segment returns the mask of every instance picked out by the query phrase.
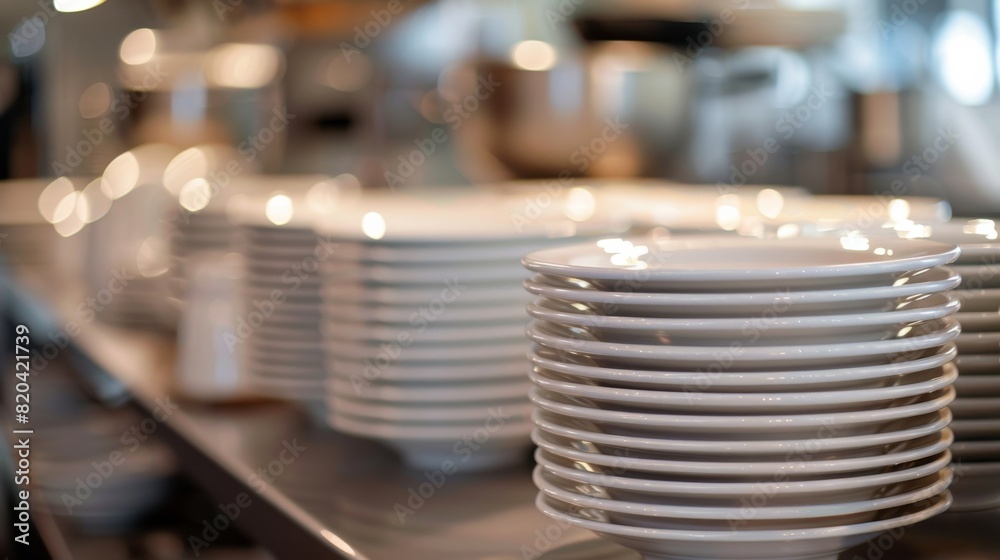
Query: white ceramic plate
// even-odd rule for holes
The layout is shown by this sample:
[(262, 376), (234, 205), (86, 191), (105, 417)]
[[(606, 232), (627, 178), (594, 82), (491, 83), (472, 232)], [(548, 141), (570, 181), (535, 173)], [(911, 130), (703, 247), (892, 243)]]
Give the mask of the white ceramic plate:
[(1000, 354), (1000, 332), (962, 332), (954, 342), (961, 353), (965, 354)]
[(461, 263), (454, 266), (433, 265), (429, 266), (408, 265), (410, 266), (368, 265), (352, 264), (327, 260), (322, 263), (323, 277), (335, 281), (342, 280), (356, 282), (370, 282), (425, 285), (430, 284), (441, 284), (450, 279), (455, 279), (459, 282), (508, 282), (515, 283), (523, 281), (529, 274), (516, 263)]
[(990, 419), (963, 419), (952, 421), (951, 427), (959, 441), (970, 440), (980, 440), (987, 439), (1000, 440), (1000, 410), (997, 410), (996, 418)]
[(729, 369), (755, 368), (782, 369), (823, 364), (830, 367), (884, 363), (899, 353), (917, 351), (946, 344), (954, 340), (959, 333), (959, 324), (953, 320), (940, 320), (900, 330), (897, 338), (849, 344), (821, 344), (777, 346), (713, 345), (710, 339), (702, 345), (667, 345), (615, 343), (584, 339), (588, 334), (577, 330), (535, 320), (528, 326), (526, 333), (533, 342), (557, 350), (585, 355), (594, 359), (601, 365), (660, 369), (707, 368), (714, 365)]
[[(839, 391), (748, 393), (714, 393), (694, 390), (673, 392), (605, 387), (573, 382), (560, 374), (539, 368), (529, 372), (530, 380), (543, 389), (565, 395), (584, 398), (615, 406), (641, 407), (645, 409), (684, 413), (709, 413), (722, 414), (787, 412), (791, 414), (812, 411), (832, 411), (855, 407), (861, 404), (884, 402), (924, 394), (951, 386), (959, 377), (957, 368), (950, 363), (940, 368), (914, 373), (898, 380), (899, 384), (883, 388)], [(995, 385), (1000, 386), (1000, 375)]]
[(588, 463), (569, 460), (539, 449), (535, 452), (536, 464), (566, 480), (602, 488), (613, 497), (662, 496), (709, 502), (728, 501), (738, 503), (741, 498), (765, 492), (771, 499), (771, 503), (827, 503), (831, 501), (855, 501), (874, 497), (887, 487), (937, 473), (949, 465), (952, 456), (946, 451), (925, 459), (896, 466), (890, 471), (846, 477), (834, 474), (829, 477), (798, 481), (738, 482), (724, 481), (712, 482), (678, 479), (645, 473), (641, 477), (622, 468), (610, 469)]
[(510, 379), (525, 379), (527, 366), (522, 353), (493, 360), (479, 360), (462, 363), (411, 363), (385, 359), (381, 360), (375, 359), (359, 360), (328, 355), (326, 362), (327, 369), (339, 377), (354, 380), (356, 375), (358, 382), (366, 381), (373, 383), (382, 380), (389, 382), (457, 382), (479, 380)]
[(1000, 461), (1000, 441), (957, 441), (952, 445), (951, 450), (956, 462), (962, 463), (966, 461), (981, 462), (987, 461), (991, 462), (996, 461)]
[(717, 338), (755, 343), (762, 339), (782, 339), (824, 338), (829, 342), (873, 340), (899, 331), (901, 327), (914, 322), (940, 319), (955, 314), (960, 303), (944, 294), (938, 293), (914, 298), (901, 303), (892, 311), (870, 313), (785, 317), (727, 318), (651, 318), (604, 315), (584, 305), (541, 298), (528, 305), (527, 312), (534, 318), (562, 325), (580, 327), (591, 333), (595, 338), (617, 342), (678, 343), (683, 340)]
[(947, 510), (951, 503), (950, 494), (944, 494), (936, 498), (903, 510), (878, 521), (851, 525), (794, 530), (731, 531), (728, 526), (713, 531), (682, 529), (662, 529), (635, 527), (612, 524), (604, 520), (594, 520), (592, 510), (581, 511), (576, 508), (547, 500), (541, 495), (535, 500), (538, 509), (558, 522), (590, 530), (623, 546), (637, 550), (648, 558), (663, 560), (710, 560), (731, 559), (752, 560), (836, 560), (840, 552), (863, 543), (887, 530), (913, 525)]
[(800, 291), (774, 290), (762, 292), (733, 292), (722, 294), (690, 293), (639, 293), (632, 291), (602, 291), (589, 288), (586, 283), (568, 282), (551, 277), (536, 276), (524, 283), (526, 289), (532, 294), (573, 303), (582, 303), (602, 314), (644, 317), (733, 317), (738, 316), (767, 317), (771, 314), (789, 316), (827, 313), (876, 312), (894, 309), (901, 298), (946, 291), (959, 285), (960, 277), (944, 268), (933, 268), (899, 279), (894, 285), (864, 288), (838, 288), (826, 290)]
[(408, 309), (412, 312), (433, 304), (442, 305), (447, 308), (458, 308), (495, 305), (508, 305), (512, 302), (526, 302), (530, 299), (518, 282), (469, 282), (453, 277), (447, 279), (439, 284), (431, 286), (379, 284), (326, 279), (322, 291), (323, 298), (333, 306), (342, 303), (390, 306)]
[(956, 476), (950, 489), (955, 498), (950, 511), (963, 512), (982, 511), (1000, 508), (1000, 462), (986, 462), (982, 463), (964, 463), (955, 466)]
[(454, 402), (446, 404), (422, 402), (404, 403), (394, 403), (390, 401), (375, 402), (368, 400), (361, 401), (342, 395), (333, 394), (331, 407), (341, 413), (361, 418), (370, 418), (385, 422), (393, 422), (408, 423), (413, 421), (446, 423), (455, 422), (484, 422), (491, 417), (493, 410), (499, 410), (515, 419), (530, 415), (531, 407), (525, 398), (516, 398), (505, 401), (499, 399), (489, 403), (468, 403)]
[(965, 398), (959, 397), (949, 406), (956, 418), (965, 419), (992, 418), (990, 419), (1000, 418), (1000, 398)]
[(484, 326), (495, 323), (518, 322), (521, 326), (521, 333), (529, 318), (523, 307), (523, 302), (515, 299), (499, 304), (475, 306), (463, 306), (458, 303), (435, 306), (433, 312), (428, 304), (405, 306), (359, 305), (338, 301), (330, 301), (324, 304), (322, 311), (327, 320), (361, 323), (379, 323), (386, 327), (390, 326), (401, 329), (409, 329), (418, 328), (424, 325), (449, 325), (453, 327), (465, 324), (470, 325)]
[(421, 403), (439, 404), (444, 403), (466, 403), (486, 401), (501, 401), (521, 398), (526, 401), (530, 385), (526, 380), (514, 378), (491, 382), (487, 381), (461, 384), (433, 384), (413, 382), (404, 384), (388, 384), (375, 382), (365, 386), (364, 382), (352, 383), (350, 377), (343, 378), (336, 376), (326, 382), (331, 393), (361, 400), (416, 404)]
[(903, 418), (935, 412), (947, 406), (955, 397), (954, 389), (950, 388), (912, 399), (907, 399), (876, 410), (866, 410), (793, 415), (784, 414), (764, 415), (683, 415), (633, 411), (620, 411), (604, 410), (576, 404), (564, 397), (543, 391), (535, 387), (530, 392), (530, 398), (540, 408), (557, 415), (592, 421), (596, 423), (649, 430), (663, 430), (664, 436), (668, 433), (743, 434), (779, 434), (809, 432), (827, 426), (836, 426), (846, 432), (847, 427), (884, 424)]
[(956, 362), (959, 368), (960, 373), (968, 375), (988, 375), (1000, 373), (1000, 354), (960, 354)]
[(846, 388), (874, 388), (894, 384), (899, 376), (940, 367), (953, 359), (957, 353), (953, 345), (946, 346), (917, 353), (911, 359), (879, 365), (815, 370), (746, 372), (710, 369), (706, 371), (688, 372), (603, 368), (585, 357), (568, 354), (537, 345), (528, 356), (535, 366), (612, 387), (690, 392), (776, 392), (828, 390)]
[[(580, 487), (569, 490), (574, 486), (537, 466), (533, 473), (533, 481), (538, 489), (548, 497), (571, 505), (605, 512), (612, 522), (627, 524), (634, 521), (646, 525), (667, 528), (682, 525), (691, 520), (721, 520), (739, 519), (744, 508), (736, 507), (689, 505), (680, 500), (669, 503), (636, 502), (585, 495), (579, 492)], [(831, 519), (824, 522), (846, 523), (872, 521), (876, 511), (907, 505), (937, 496), (947, 489), (953, 478), (953, 472), (949, 467), (939, 472), (898, 486), (884, 496), (863, 501), (791, 506), (766, 506), (755, 508), (751, 522), (774, 520), (792, 521), (797, 525), (799, 521), (818, 518), (860, 515), (860, 519)]]
[(522, 319), (508, 322), (492, 321), (474, 325), (451, 326), (428, 322), (414, 326), (409, 324), (403, 325), (391, 325), (364, 323), (351, 323), (333, 320), (324, 321), (322, 325), (323, 333), (327, 340), (358, 341), (395, 341), (401, 332), (408, 332), (412, 334), (414, 341), (429, 343), (479, 343), (490, 340), (503, 341), (522, 338), (527, 320)]
[(964, 290), (997, 289), (1000, 285), (1000, 266), (951, 265), (951, 268), (963, 278), (960, 287)]
[[(524, 341), (501, 341), (477, 344), (426, 344), (416, 341), (400, 350), (394, 349), (400, 345), (390, 345), (391, 351), (383, 347), (386, 343), (378, 344), (347, 342), (328, 340), (323, 344), (329, 356), (338, 359), (378, 361), (385, 356), (393, 363), (427, 362), (441, 364), (460, 362), (482, 363), (499, 360), (504, 360), (525, 356), (529, 345)], [(393, 359), (393, 354), (399, 354)]]
[(626, 286), (637, 292), (682, 290), (707, 291), (787, 288), (867, 286), (890, 285), (901, 275), (907, 272), (950, 263), (958, 257), (960, 250), (956, 246), (928, 241), (881, 238), (869, 240), (865, 237), (835, 238), (756, 239), (734, 236), (712, 236), (701, 238), (606, 240), (540, 251), (527, 255), (523, 261), (526, 267), (536, 273), (587, 280), (601, 288), (619, 291)]
[(961, 375), (955, 383), (955, 388), (959, 395), (968, 398), (977, 398), (1000, 397), (1000, 374), (970, 375)]
[(751, 440), (741, 439), (726, 440), (659, 437), (643, 437), (623, 435), (612, 429), (605, 432), (601, 424), (548, 414), (537, 410), (531, 415), (537, 428), (550, 434), (571, 440), (587, 441), (597, 445), (606, 445), (632, 450), (724, 457), (750, 456), (763, 459), (767, 456), (779, 455), (787, 457), (803, 452), (818, 453), (855, 450), (901, 442), (937, 433), (950, 425), (951, 413), (945, 410), (888, 424), (885, 429), (876, 433), (842, 437), (833, 436), (820, 438)]

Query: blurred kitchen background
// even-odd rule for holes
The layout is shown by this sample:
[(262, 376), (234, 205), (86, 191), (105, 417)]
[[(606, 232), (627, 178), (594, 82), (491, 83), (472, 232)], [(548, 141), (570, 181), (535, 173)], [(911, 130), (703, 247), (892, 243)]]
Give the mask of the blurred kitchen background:
[[(175, 329), (174, 308), (152, 309), (142, 281), (159, 277), (184, 248), (156, 235), (162, 224), (147, 222), (162, 207), (178, 203), (192, 215), (210, 204), (210, 189), (261, 174), (324, 178), (342, 190), (402, 190), (560, 177), (588, 181), (639, 178), (696, 185), (715, 196), (730, 192), (729, 185), (788, 185), (818, 194), (917, 196), (946, 200), (955, 215), (1000, 215), (1000, 36), (1000, 2), (970, 0), (6, 0), (0, 3), (0, 27), (7, 37), (0, 60), (0, 251), (14, 264), (58, 258), (62, 270), (86, 270), (90, 287), (106, 286), (116, 263), (135, 260), (141, 277), (131, 286), (141, 310), (120, 296), (101, 318), (122, 324)], [(114, 477), (116, 502), (86, 502), (93, 515), (61, 520), (58, 507), (34, 520), (51, 549), (37, 558), (188, 558), (198, 549), (189, 542), (219, 505), (187, 478), (176, 474), (168, 447), (153, 433), (135, 473)], [(123, 431), (143, 420), (129, 411), (96, 409), (94, 392), (107, 381), (94, 372), (86, 389), (74, 371), (88, 368), (62, 354), (37, 385), (38, 401), (48, 398), (53, 455), (38, 455), (38, 468), (105, 457)], [(240, 531), (228, 531), (202, 557), (263, 558), (268, 556)], [(47, 234), (81, 241), (55, 250), (44, 237), (17, 229), (39, 226), (22, 209), (39, 210)], [(171, 194), (124, 195), (155, 182)], [(49, 488), (51, 504), (76, 487), (70, 475), (66, 487)], [(203, 281), (205, 289), (226, 290), (224, 274)], [(232, 440), (235, 433), (221, 423), (211, 435)], [(0, 509), (0, 534), (9, 529), (7, 505)], [(82, 451), (65, 442), (91, 442)]]
[[(294, 118), (264, 146), (258, 141), (253, 166), (266, 173), (351, 174), (366, 186), (385, 186), (417, 141), (441, 127), (448, 137), (428, 160), (398, 185), (439, 185), (554, 176), (565, 169), (577, 176), (652, 177), (695, 183), (737, 182), (800, 185), (818, 193), (867, 193), (887, 190), (895, 179), (905, 180), (905, 194), (945, 197), (958, 212), (1000, 208), (994, 111), (998, 77), (997, 8), (988, 0), (835, 0), (589, 1), (400, 0), (396, 2), (289, 0), (137, 1), (7, 0), (0, 9), (0, 26), (9, 31), (6, 55), (0, 63), (0, 177), (97, 176), (123, 151), (148, 143), (242, 145), (283, 106)], [(607, 118), (623, 123), (621, 136), (593, 157), (580, 158), (581, 139), (599, 136)], [(747, 164), (770, 137), (777, 142), (765, 165)], [(482, 90), (485, 77), (496, 84)]]

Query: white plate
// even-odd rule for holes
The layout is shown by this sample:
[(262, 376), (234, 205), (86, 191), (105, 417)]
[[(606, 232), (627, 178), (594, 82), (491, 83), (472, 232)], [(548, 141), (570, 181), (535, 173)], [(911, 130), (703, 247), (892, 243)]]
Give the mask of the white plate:
[(387, 384), (376, 381), (366, 386), (363, 382), (353, 383), (350, 378), (336, 376), (326, 382), (331, 394), (347, 396), (361, 400), (416, 404), (421, 403), (439, 404), (444, 403), (468, 403), (486, 401), (501, 401), (522, 398), (526, 401), (530, 385), (526, 380), (515, 378), (492, 382), (487, 381), (459, 384), (433, 384), (412, 382), (404, 384)]
[(458, 362), (486, 363), (491, 361), (511, 359), (525, 355), (529, 345), (524, 341), (499, 341), (491, 343), (473, 344), (426, 344), (416, 341), (405, 347), (395, 344), (384, 347), (380, 344), (356, 343), (328, 340), (323, 344), (330, 356), (337, 359), (384, 361), (387, 357), (390, 362), (399, 363), (421, 362), (439, 364), (451, 364)]
[(979, 290), (955, 290), (951, 293), (961, 302), (962, 306), (961, 310), (963, 313), (970, 312), (992, 312), (996, 314), (1000, 309), (1000, 289), (983, 289)]
[(996, 312), (959, 312), (953, 316), (962, 326), (963, 332), (995, 332), (1000, 331), (1000, 315)]
[(585, 441), (598, 445), (605, 445), (632, 450), (720, 457), (726, 460), (740, 456), (750, 456), (754, 459), (764, 459), (768, 456), (777, 455), (793, 457), (798, 453), (822, 453), (836, 451), (848, 451), (907, 441), (941, 431), (949, 425), (951, 414), (946, 410), (903, 420), (889, 424), (877, 433), (839, 437), (834, 436), (821, 438), (752, 440), (742, 439), (724, 440), (704, 439), (657, 437), (644, 437), (623, 435), (617, 430), (609, 429), (605, 432), (602, 426), (593, 422), (557, 416), (536, 410), (531, 416), (537, 428), (550, 434), (571, 440)]
[(385, 325), (366, 323), (351, 323), (335, 320), (327, 320), (322, 323), (323, 334), (327, 340), (356, 341), (394, 341), (403, 331), (411, 334), (415, 342), (432, 343), (480, 343), (486, 341), (505, 341), (523, 338), (524, 329), (527, 321), (523, 319), (508, 322), (494, 321), (484, 318), (484, 323), (475, 325), (464, 325), (456, 326), (425, 322), (416, 326), (408, 324), (404, 325)]
[(1000, 409), (996, 414), (996, 418), (988, 419), (966, 419), (956, 420), (952, 422), (951, 427), (959, 441), (989, 439), (1000, 440)]
[(790, 317), (724, 318), (649, 318), (606, 315), (582, 305), (541, 298), (527, 305), (527, 312), (534, 318), (558, 324), (583, 328), (599, 339), (619, 342), (678, 343), (685, 340), (715, 338), (752, 343), (765, 339), (783, 339), (826, 338), (828, 342), (874, 340), (898, 331), (905, 324), (942, 318), (955, 314), (960, 303), (944, 294), (939, 293), (916, 297), (898, 304), (895, 310), (882, 312)]
[[(667, 503), (644, 503), (584, 495), (578, 491), (584, 487), (576, 487), (573, 492), (566, 487), (574, 486), (537, 466), (533, 473), (533, 481), (538, 489), (548, 497), (577, 507), (594, 509), (606, 513), (611, 522), (626, 524), (633, 523), (664, 528), (678, 528), (693, 520), (709, 520), (726, 521), (739, 518), (746, 509), (739, 507), (688, 505), (682, 501)], [(854, 519), (829, 519), (822, 522), (841, 524), (872, 521), (877, 511), (907, 505), (939, 495), (947, 489), (953, 478), (953, 472), (949, 467), (939, 472), (895, 487), (893, 491), (877, 498), (855, 502), (785, 506), (766, 506), (754, 508), (752, 519), (747, 521), (751, 526), (761, 521), (776, 520), (789, 521), (782, 524), (789, 529), (803, 520), (828, 517), (850, 516)], [(740, 530), (752, 530), (750, 526)]]
[(863, 288), (842, 288), (826, 290), (802, 291), (773, 290), (766, 292), (735, 292), (723, 294), (687, 293), (638, 293), (631, 291), (601, 291), (587, 288), (585, 283), (571, 283), (543, 276), (536, 276), (524, 283), (526, 289), (533, 294), (573, 303), (583, 303), (605, 314), (645, 317), (723, 317), (744, 316), (767, 317), (771, 314), (786, 316), (826, 313), (875, 312), (893, 309), (901, 298), (946, 291), (959, 285), (960, 277), (944, 268), (933, 268), (899, 279), (895, 285)]
[(531, 405), (523, 398), (516, 398), (505, 401), (499, 399), (490, 403), (450, 403), (446, 404), (421, 402), (411, 403), (376, 402), (368, 400), (361, 401), (341, 395), (333, 394), (331, 407), (340, 413), (360, 418), (369, 418), (384, 422), (396, 422), (407, 424), (411, 422), (442, 423), (465, 422), (465, 423), (484, 422), (491, 417), (493, 410), (499, 410), (513, 418), (522, 418), (530, 415)]
[(640, 477), (621, 468), (609, 470), (597, 465), (569, 460), (539, 449), (535, 452), (536, 464), (564, 479), (605, 489), (613, 497), (662, 496), (706, 501), (730, 501), (736, 503), (743, 497), (765, 492), (774, 503), (822, 503), (868, 499), (876, 496), (886, 487), (933, 474), (948, 466), (952, 457), (948, 451), (925, 459), (892, 467), (890, 471), (846, 477), (835, 475), (829, 477), (798, 481), (738, 482), (725, 481), (712, 482), (678, 479), (645, 473)]
[(1000, 397), (1000, 372), (995, 374), (975, 375), (960, 375), (955, 383), (955, 388), (959, 395), (968, 398)]
[(754, 239), (735, 236), (713, 236), (701, 238), (636, 239), (631, 241), (601, 241), (535, 252), (522, 260), (528, 269), (538, 273), (585, 280), (605, 289), (620, 291), (622, 286), (638, 292), (668, 291), (682, 289), (705, 291), (788, 288), (866, 286), (891, 285), (896, 278), (907, 272), (950, 263), (959, 255), (959, 249), (952, 245), (920, 240), (849, 238)]
[(965, 398), (959, 397), (949, 406), (956, 418), (963, 419), (968, 419), (989, 418), (994, 419), (1000, 417), (1000, 398)]
[(995, 289), (1000, 287), (1000, 266), (951, 265), (951, 268), (963, 278), (960, 287), (965, 290)]
[(413, 265), (409, 266), (369, 265), (352, 264), (327, 260), (321, 264), (323, 277), (332, 281), (371, 282), (398, 284), (436, 285), (455, 278), (459, 283), (472, 282), (506, 282), (515, 283), (523, 281), (529, 274), (516, 263), (463, 263), (453, 266), (444, 266), (440, 265), (424, 266)]
[(1000, 332), (963, 332), (957, 338), (955, 343), (960, 352), (964, 354), (1000, 354)]
[(714, 560), (729, 559), (754, 560), (836, 560), (840, 552), (863, 543), (887, 530), (913, 525), (947, 510), (951, 503), (950, 495), (944, 494), (918, 506), (913, 506), (884, 519), (861, 524), (796, 530), (733, 531), (727, 526), (713, 531), (682, 529), (659, 529), (624, 526), (584, 517), (592, 512), (550, 502), (539, 494), (535, 505), (546, 515), (561, 523), (590, 530), (623, 546), (637, 550), (648, 558), (662, 560)]
[(791, 371), (771, 371), (747, 372), (716, 370), (693, 372), (617, 369), (599, 367), (592, 360), (538, 346), (528, 356), (536, 366), (613, 387), (657, 390), (727, 392), (763, 392), (836, 389), (845, 388), (877, 388), (895, 383), (898, 376), (942, 366), (953, 359), (957, 353), (953, 344), (936, 349), (931, 349), (914, 355), (912, 359), (879, 365), (844, 368)]
[(521, 326), (521, 333), (529, 318), (523, 307), (523, 301), (513, 299), (502, 304), (473, 306), (463, 306), (458, 303), (435, 306), (431, 308), (426, 302), (422, 305), (398, 306), (374, 305), (360, 305), (338, 301), (327, 301), (321, 311), (328, 320), (359, 323), (380, 324), (385, 327), (412, 329), (428, 325), (485, 325), (497, 322), (518, 322)]
[(387, 307), (394, 306), (414, 311), (433, 304), (442, 305), (447, 308), (462, 308), (469, 306), (507, 305), (513, 302), (527, 302), (530, 298), (524, 291), (519, 282), (468, 282), (452, 277), (434, 286), (376, 284), (326, 279), (322, 291), (323, 298), (332, 305), (341, 303), (381, 305)]
[(988, 462), (1000, 461), (1000, 441), (988, 441), (957, 441), (952, 445), (951, 450), (956, 462), (961, 464), (967, 461), (978, 462), (990, 461)]
[(533, 251), (578, 241), (572, 238), (552, 239), (525, 239), (513, 238), (494, 242), (425, 244), (401, 243), (395, 244), (378, 241), (361, 242), (353, 241), (334, 241), (338, 244), (334, 259), (339, 260), (350, 260), (355, 262), (376, 263), (412, 263), (426, 265), (433, 263), (448, 263), (507, 262), (518, 263), (523, 256)]
[(955, 466), (956, 476), (950, 489), (955, 498), (950, 511), (963, 512), (982, 511), (1000, 508), (1000, 462), (987, 462), (983, 463), (964, 463)]
[(601, 365), (661, 369), (706, 368), (720, 365), (725, 369), (758, 368), (784, 369), (822, 364), (830, 367), (884, 363), (900, 353), (917, 351), (949, 343), (959, 335), (959, 324), (952, 320), (941, 320), (902, 329), (898, 338), (849, 344), (821, 344), (778, 346), (747, 346), (737, 343), (724, 346), (713, 346), (709, 340), (704, 345), (694, 346), (615, 343), (582, 339), (587, 333), (535, 320), (528, 326), (526, 333), (533, 342), (558, 350), (585, 355), (594, 359)]
[[(924, 394), (951, 386), (959, 377), (957, 368), (950, 363), (940, 368), (914, 373), (898, 380), (899, 384), (883, 388), (839, 391), (748, 393), (713, 393), (694, 390), (674, 392), (616, 388), (576, 383), (559, 374), (538, 368), (528, 373), (530, 378), (540, 388), (565, 395), (590, 399), (613, 406), (627, 406), (681, 413), (707, 413), (724, 414), (776, 412), (800, 413), (810, 411), (841, 410), (863, 404), (889, 401)], [(1000, 386), (1000, 375), (996, 383)]]
[(1000, 374), (1000, 354), (960, 354), (956, 362), (959, 368), (960, 374), (973, 375), (983, 375)]
[(393, 360), (359, 360), (328, 355), (326, 361), (327, 369), (339, 377), (352, 380), (356, 378), (359, 383), (367, 381), (373, 384), (381, 380), (389, 382), (443, 382), (506, 379), (513, 378), (524, 379), (527, 366), (522, 353), (494, 360), (478, 360), (465, 363), (411, 363)]
[(935, 412), (947, 406), (955, 397), (954, 389), (950, 388), (912, 399), (906, 399), (897, 404), (891, 402), (885, 407), (873, 410), (792, 415), (785, 414), (763, 415), (684, 415), (631, 411), (612, 411), (577, 405), (567, 398), (540, 390), (536, 387), (530, 391), (530, 398), (540, 408), (557, 415), (592, 421), (596, 423), (648, 430), (662, 430), (664, 435), (681, 433), (718, 434), (792, 434), (813, 431), (826, 426), (837, 426), (841, 433), (846, 433), (849, 427), (878, 425), (909, 417)]

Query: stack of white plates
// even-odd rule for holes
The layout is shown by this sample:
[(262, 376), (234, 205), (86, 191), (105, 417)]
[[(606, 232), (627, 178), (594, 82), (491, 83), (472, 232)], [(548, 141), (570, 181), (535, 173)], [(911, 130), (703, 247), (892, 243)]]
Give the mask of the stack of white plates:
[(518, 200), (495, 192), (468, 189), (461, 191), (427, 191), (393, 195), (367, 194), (350, 209), (342, 209), (318, 227), (321, 235), (339, 246), (323, 264), (323, 332), (329, 371), (330, 425), (343, 432), (380, 440), (400, 451), (406, 464), (416, 468), (475, 470), (499, 467), (524, 459), (530, 428), (527, 378), (524, 373), (527, 344), (524, 338), (526, 296), (520, 286), (526, 275), (518, 260), (529, 251), (571, 241), (583, 232), (606, 232), (609, 226), (588, 215), (572, 220), (551, 199), (543, 213), (517, 217)]
[(284, 177), (279, 178), (257, 177), (254, 182), (241, 182), (239, 194), (232, 197), (227, 209), (228, 216), (236, 225), (235, 246), (243, 259), (242, 308), (236, 316), (235, 334), (241, 357), (242, 367), (251, 390), (264, 395), (305, 403), (325, 418), (323, 349), (320, 328), (320, 266), (334, 248), (321, 242), (312, 228), (318, 209), (310, 203), (309, 190), (316, 185), (326, 186), (322, 177)]
[(962, 254), (951, 268), (961, 273), (962, 283), (956, 294), (961, 302), (961, 310), (957, 316), (963, 331), (955, 342), (959, 351), (958, 364), (961, 375), (956, 383), (957, 399), (951, 406), (955, 417), (952, 427), (956, 440), (951, 449), (956, 462), (956, 479), (952, 490), (955, 500), (951, 510), (968, 511), (1000, 508), (1000, 242), (994, 222), (990, 220), (958, 220), (945, 224), (911, 228), (905, 233), (912, 237), (923, 237), (959, 245)]
[(232, 251), (234, 247), (234, 228), (227, 218), (224, 204), (214, 204), (195, 212), (179, 209), (170, 219), (167, 234), (170, 256), (170, 275), (173, 293), (177, 299), (184, 301), (187, 288), (187, 277), (189, 273), (185, 266), (194, 256)]
[(527, 333), (535, 343), (532, 398), (540, 510), (559, 521), (585, 528), (654, 559), (754, 559), (829, 558), (886, 530), (913, 524), (943, 511), (949, 507), (951, 414), (946, 407), (954, 399), (956, 303), (944, 292), (958, 285), (958, 277), (940, 266), (957, 258), (956, 247), (933, 242), (875, 238), (764, 240), (732, 237), (665, 240), (609, 240), (532, 253), (523, 262), (536, 276), (525, 284), (538, 297), (528, 309), (535, 318)]

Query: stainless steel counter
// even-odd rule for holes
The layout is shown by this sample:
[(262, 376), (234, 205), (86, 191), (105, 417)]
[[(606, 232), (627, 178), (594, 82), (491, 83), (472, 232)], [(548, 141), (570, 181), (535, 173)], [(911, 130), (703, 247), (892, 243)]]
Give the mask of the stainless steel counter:
[[(402, 467), (397, 455), (378, 444), (313, 427), (305, 414), (285, 404), (264, 402), (208, 406), (173, 398), (177, 406), (162, 422), (165, 438), (175, 450), (185, 471), (226, 511), (240, 510), (233, 523), (279, 558), (367, 558), (373, 560), (424, 559), (447, 560), (525, 560), (638, 559), (638, 555), (580, 530), (564, 527), (537, 512), (533, 504), (535, 490), (530, 479), (531, 459), (527, 453), (523, 464), (495, 473), (473, 475), (411, 472)], [(151, 416), (169, 395), (175, 342), (167, 335), (108, 326), (97, 322), (82, 325), (67, 347), (79, 374), (101, 400), (110, 405), (126, 403)], [(1000, 560), (1000, 511), (996, 512), (969, 514), (947, 514), (908, 529), (900, 537), (886, 537), (843, 554), (843, 560)], [(31, 275), (19, 274), (17, 281), (4, 277), (7, 320), (30, 325), (35, 336), (59, 334), (81, 292), (49, 285)], [(45, 384), (43, 375), (34, 380)]]

